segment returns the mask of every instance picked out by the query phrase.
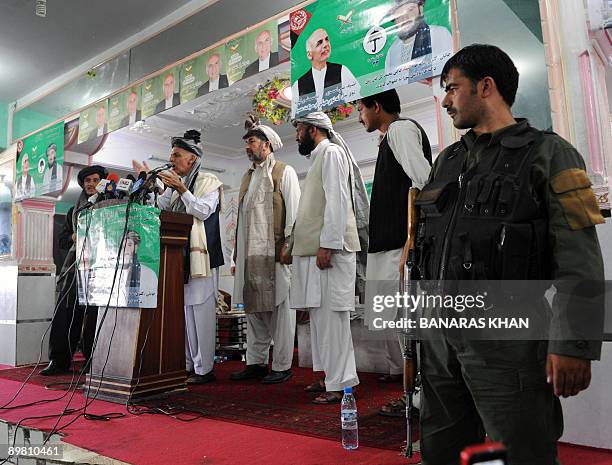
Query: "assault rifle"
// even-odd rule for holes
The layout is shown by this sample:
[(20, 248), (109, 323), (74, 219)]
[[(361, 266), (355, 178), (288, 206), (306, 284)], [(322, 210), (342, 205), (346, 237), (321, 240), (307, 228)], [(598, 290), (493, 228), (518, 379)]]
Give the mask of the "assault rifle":
[[(413, 397), (415, 393), (418, 373), (416, 346), (416, 331), (405, 324), (398, 335), (402, 349), (404, 361), (403, 384), (406, 403), (407, 441), (405, 453), (405, 457), (412, 457), (413, 453), (412, 438), (412, 424), (414, 407), (413, 402)], [(417, 268), (415, 264), (415, 240), (419, 218), (419, 213), (415, 201), (420, 189), (410, 188), (408, 195), (407, 228), (407, 239), (403, 249), (400, 264), (400, 270), (399, 291), (401, 296), (405, 293), (410, 295), (414, 294), (416, 285), (415, 281), (419, 279)], [(410, 309), (404, 305), (402, 318), (406, 324), (410, 318)]]

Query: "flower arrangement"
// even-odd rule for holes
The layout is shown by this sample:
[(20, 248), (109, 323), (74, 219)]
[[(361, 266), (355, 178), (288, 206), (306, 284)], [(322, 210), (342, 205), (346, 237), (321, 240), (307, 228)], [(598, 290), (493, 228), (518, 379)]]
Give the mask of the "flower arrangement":
[(290, 118), (290, 109), (277, 103), (277, 99), (283, 89), (288, 85), (288, 81), (284, 79), (274, 78), (259, 88), (256, 93), (253, 100), (253, 111), (261, 118), (265, 118), (269, 120), (275, 125), (280, 125), (284, 122), (288, 122)]
[[(284, 122), (289, 122), (290, 118), (290, 108), (285, 104), (278, 101), (281, 96), (281, 91), (290, 85), (288, 79), (273, 78), (257, 90), (253, 100), (253, 110), (261, 119), (266, 118), (275, 125), (280, 125)], [(355, 108), (353, 104), (349, 103), (344, 103), (335, 108), (325, 111), (333, 124), (349, 117), (353, 112)]]

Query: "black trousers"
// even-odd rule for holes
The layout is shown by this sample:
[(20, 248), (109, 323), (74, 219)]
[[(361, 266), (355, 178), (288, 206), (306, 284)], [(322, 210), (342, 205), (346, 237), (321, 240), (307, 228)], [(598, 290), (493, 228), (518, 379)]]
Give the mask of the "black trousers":
[[(62, 366), (69, 366), (73, 355), (82, 336), (82, 348), (85, 358), (89, 359), (91, 355), (93, 342), (95, 335), (98, 308), (90, 306), (86, 308), (78, 304), (77, 291), (77, 281), (74, 270), (70, 270), (58, 284), (58, 298), (60, 302), (52, 322), (49, 343), (49, 359)], [(71, 252), (65, 261), (69, 263)]]

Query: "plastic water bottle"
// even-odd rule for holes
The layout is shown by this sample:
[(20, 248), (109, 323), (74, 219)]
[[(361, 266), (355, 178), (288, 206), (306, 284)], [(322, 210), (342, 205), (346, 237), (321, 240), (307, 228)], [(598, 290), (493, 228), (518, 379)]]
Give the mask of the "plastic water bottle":
[(353, 450), (358, 448), (358, 419), (356, 401), (352, 393), (352, 388), (347, 386), (344, 390), (344, 394), (341, 403), (342, 444), (343, 448), (347, 450)]

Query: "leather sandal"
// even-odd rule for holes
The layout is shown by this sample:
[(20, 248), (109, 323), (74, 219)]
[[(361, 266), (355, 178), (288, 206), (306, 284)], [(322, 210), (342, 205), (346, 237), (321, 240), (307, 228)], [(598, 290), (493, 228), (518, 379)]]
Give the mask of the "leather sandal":
[(342, 393), (338, 391), (327, 391), (319, 395), (319, 396), (312, 400), (312, 403), (320, 405), (324, 405), (331, 404), (340, 403), (342, 399)]
[(385, 375), (378, 377), (377, 380), (378, 383), (390, 383), (399, 382), (403, 381), (403, 375), (401, 374), (385, 374)]
[(323, 380), (317, 380), (305, 387), (304, 390), (306, 392), (311, 392), (318, 393), (325, 392), (326, 390)]

